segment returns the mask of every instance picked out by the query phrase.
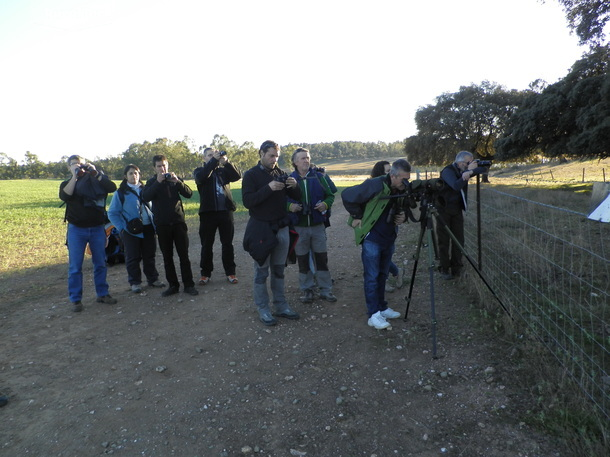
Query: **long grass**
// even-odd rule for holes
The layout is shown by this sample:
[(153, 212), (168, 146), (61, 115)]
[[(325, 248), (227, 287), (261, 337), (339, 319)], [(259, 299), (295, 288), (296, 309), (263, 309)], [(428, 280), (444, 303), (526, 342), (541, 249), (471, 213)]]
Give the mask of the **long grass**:
[[(2, 248), (0, 252), (0, 276), (32, 268), (37, 268), (60, 263), (67, 262), (67, 252), (65, 241), (67, 226), (64, 222), (65, 208), (58, 196), (61, 180), (0, 180), (0, 199), (3, 203), (0, 207), (0, 241)], [(186, 180), (187, 185), (194, 191), (192, 199), (183, 199), (188, 224), (198, 224), (199, 194), (193, 180)], [(247, 217), (247, 211), (242, 202), (241, 181), (232, 184), (232, 192), (237, 205), (236, 220)], [(340, 177), (334, 180), (339, 189), (358, 183), (363, 177), (349, 179)], [(107, 203), (109, 204), (113, 195), (110, 194)]]

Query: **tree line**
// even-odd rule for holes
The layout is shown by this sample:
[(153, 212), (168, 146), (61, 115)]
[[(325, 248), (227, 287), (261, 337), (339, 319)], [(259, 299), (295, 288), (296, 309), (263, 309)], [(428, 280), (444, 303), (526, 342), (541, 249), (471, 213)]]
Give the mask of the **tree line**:
[(605, 158), (610, 156), (610, 45), (604, 32), (610, 18), (610, 2), (598, 0), (558, 0), (565, 12), (569, 28), (578, 36), (580, 44), (589, 48), (581, 58), (575, 62), (566, 76), (552, 85), (538, 79), (532, 82), (527, 90), (508, 89), (496, 83), (487, 81), (460, 87), (457, 92), (440, 94), (435, 103), (418, 109), (415, 115), (417, 134), (405, 140), (406, 154), (414, 164), (439, 164), (451, 161), (458, 150), (469, 150), (480, 158), (494, 158), (505, 161), (526, 161), (541, 158)]
[[(249, 169), (259, 161), (258, 147), (251, 142), (238, 144), (224, 135), (216, 134), (210, 144), (198, 146), (187, 136), (182, 140), (170, 140), (166, 138), (159, 138), (152, 142), (134, 143), (116, 157), (96, 158), (87, 157), (86, 151), (80, 154), (101, 169), (113, 179), (122, 179), (124, 166), (134, 163), (141, 169), (144, 178), (153, 174), (152, 158), (156, 155), (163, 154), (168, 158), (171, 171), (184, 178), (190, 178), (194, 169), (202, 165), (203, 150), (208, 146), (226, 152), (235, 166), (242, 170)], [(404, 141), (389, 143), (380, 142), (370, 143), (351, 141), (337, 141), (332, 143), (290, 144), (282, 146), (281, 166), (286, 169), (291, 169), (290, 158), (296, 148), (303, 147), (309, 148), (317, 163), (323, 163), (327, 160), (343, 158), (359, 158), (396, 157), (404, 154)], [(22, 163), (4, 153), (0, 153), (0, 179), (42, 179), (63, 178), (68, 176), (67, 161), (68, 156), (64, 156), (57, 162), (42, 163), (36, 154), (27, 151)]]
[(610, 156), (610, 45), (595, 47), (575, 63), (567, 75), (556, 83), (549, 85), (542, 81), (534, 81), (526, 91), (509, 90), (498, 84), (487, 81), (462, 87), (456, 92), (442, 94), (436, 98), (436, 103), (420, 108), (415, 116), (418, 133), (406, 140), (406, 155), (416, 164), (438, 164), (450, 161), (459, 150), (469, 150), (480, 158), (495, 158), (502, 161), (529, 161), (540, 157), (557, 158), (602, 159)]

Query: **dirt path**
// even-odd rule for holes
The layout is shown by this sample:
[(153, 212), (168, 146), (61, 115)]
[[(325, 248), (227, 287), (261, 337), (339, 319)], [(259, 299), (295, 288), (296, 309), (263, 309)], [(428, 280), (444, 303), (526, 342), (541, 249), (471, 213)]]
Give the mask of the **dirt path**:
[[(109, 281), (118, 306), (96, 305), (91, 291), (84, 297), (85, 312), (71, 313), (66, 298), (66, 265), (61, 265), (39, 272), (11, 277), (6, 281), (0, 311), (0, 390), (11, 397), (8, 405), (0, 409), (0, 456), (92, 456), (108, 454), (127, 456), (320, 456), (327, 457), (376, 456), (566, 456), (554, 442), (519, 422), (522, 393), (512, 381), (513, 349), (497, 336), (479, 328), (464, 286), (454, 282), (437, 283), (438, 359), (431, 358), (428, 282), (424, 262), (416, 286), (408, 323), (398, 318), (390, 331), (377, 331), (367, 326), (362, 290), (361, 254), (345, 221), (345, 211), (337, 205), (329, 233), (330, 266), (339, 302), (300, 305), (296, 265), (287, 268), (288, 297), (302, 315), (299, 321), (282, 320), (275, 328), (263, 327), (251, 302), (252, 262), (240, 247), (245, 221), (237, 223), (236, 245), (239, 285), (230, 285), (219, 272), (197, 297), (180, 294), (164, 299), (156, 289), (136, 296), (128, 291), (124, 264), (110, 268)], [(418, 226), (402, 227), (395, 262), (400, 263), (413, 255)], [(192, 266), (198, 265), (199, 242), (194, 224), (190, 228)], [(389, 295), (392, 307), (404, 313), (405, 288)], [(84, 277), (91, 284), (90, 261)]]

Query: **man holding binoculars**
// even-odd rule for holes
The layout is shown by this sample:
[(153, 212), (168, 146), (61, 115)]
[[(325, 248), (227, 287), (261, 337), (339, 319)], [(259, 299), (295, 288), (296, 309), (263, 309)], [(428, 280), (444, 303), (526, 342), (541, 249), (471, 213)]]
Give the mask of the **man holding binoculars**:
[(109, 295), (109, 286), (107, 282), (107, 271), (105, 249), (106, 242), (105, 221), (105, 207), (107, 194), (116, 191), (116, 185), (104, 174), (96, 169), (94, 165), (86, 162), (78, 154), (68, 157), (68, 167), (72, 177), (60, 184), (59, 197), (66, 205), (65, 219), (68, 223), (66, 242), (69, 254), (69, 265), (68, 284), (69, 296), (74, 312), (82, 311), (83, 278), (82, 267), (86, 245), (89, 244), (94, 268), (94, 281), (98, 303), (114, 304), (118, 301)]

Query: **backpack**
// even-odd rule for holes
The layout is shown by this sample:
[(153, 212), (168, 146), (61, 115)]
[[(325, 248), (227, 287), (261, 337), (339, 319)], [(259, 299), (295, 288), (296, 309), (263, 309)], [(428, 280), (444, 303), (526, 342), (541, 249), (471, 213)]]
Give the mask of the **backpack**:
[(118, 263), (124, 263), (125, 261), (124, 246), (118, 231), (111, 223), (107, 223), (106, 228), (107, 244), (105, 249), (106, 257), (106, 261), (109, 266), (112, 266)]
[[(106, 239), (105, 256), (107, 265), (112, 266), (116, 264), (125, 262), (124, 246), (119, 233), (115, 226), (107, 220), (105, 225)], [(91, 255), (91, 251), (88, 243), (86, 249), (86, 254)]]

